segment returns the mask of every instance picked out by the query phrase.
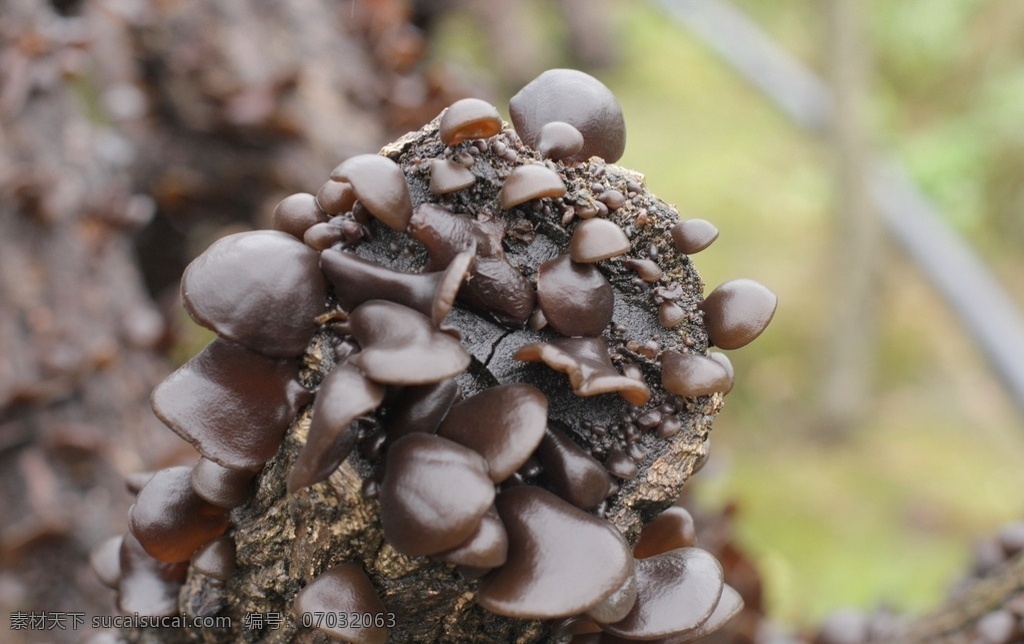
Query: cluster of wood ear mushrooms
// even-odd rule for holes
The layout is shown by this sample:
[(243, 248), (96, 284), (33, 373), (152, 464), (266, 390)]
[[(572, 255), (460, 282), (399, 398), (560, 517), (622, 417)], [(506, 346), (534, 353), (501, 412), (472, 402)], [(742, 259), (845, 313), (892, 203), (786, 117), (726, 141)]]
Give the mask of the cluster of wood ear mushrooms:
[[(634, 546), (595, 509), (615, 495), (618, 480), (636, 476), (636, 463), (619, 450), (603, 463), (548, 420), (548, 396), (532, 383), (504, 382), (463, 399), (456, 379), (472, 362), (457, 329), (445, 326), (449, 311), (458, 305), (510, 330), (527, 328), (546, 334), (543, 341), (523, 343), (513, 357), (564, 373), (576, 396), (617, 395), (641, 410), (659, 388), (680, 399), (728, 393), (733, 371), (725, 355), (677, 348), (656, 352), (651, 364), (660, 365), (660, 383), (638, 371), (620, 373), (610, 358), (607, 339), (617, 297), (601, 266), (615, 259), (652, 286), (663, 278), (662, 264), (633, 250), (629, 232), (606, 217), (630, 198), (619, 189), (606, 189), (595, 203), (575, 207), (565, 221), (572, 237), (564, 251), (534, 266), (522, 266), (507, 255), (504, 241), (513, 220), (502, 215), (562, 197), (568, 188), (559, 171), (596, 157), (613, 164), (625, 149), (625, 125), (617, 100), (600, 81), (574, 70), (548, 70), (511, 99), (512, 134), (492, 105), (478, 99), (460, 99), (439, 116), (436, 135), (445, 148), (477, 151), (430, 160), (429, 192), (436, 198), (472, 188), (484, 153), (516, 156), (496, 135), (514, 136), (533, 153), (505, 176), (488, 216), (458, 211), (411, 194), (404, 169), (384, 155), (360, 155), (341, 162), (316, 194), (292, 194), (275, 208), (272, 230), (235, 233), (216, 242), (190, 264), (182, 280), (181, 296), (190, 316), (219, 336), (154, 390), (151, 403), (158, 417), (202, 454), (195, 467), (170, 467), (134, 484), (139, 495), (130, 511), (129, 531), (97, 548), (92, 561), (102, 579), (117, 590), (120, 609), (147, 615), (177, 614), (179, 589), (189, 567), (226, 584), (235, 566), (230, 510), (246, 503), (263, 466), (276, 454), (296, 414), (311, 404), (308, 437), (288, 476), (287, 492), (294, 495), (329, 478), (360, 442), (359, 420), (373, 414), (385, 430), (376, 450), (377, 468), (363, 492), (377, 499), (386, 543), (403, 555), (453, 563), (465, 578), (478, 580), (475, 602), (496, 615), (557, 621), (553, 628), (563, 639), (689, 641), (716, 630), (743, 606), (714, 557), (694, 546), (692, 519), (675, 505), (646, 525)], [(761, 334), (775, 312), (775, 294), (752, 280), (733, 280), (710, 292), (700, 307), (710, 344), (725, 350), (741, 347)], [(385, 612), (385, 607), (359, 561), (336, 564), (308, 583), (294, 598), (294, 611)], [(426, 252), (421, 272), (397, 271), (355, 252), (381, 226), (414, 239)], [(328, 327), (335, 337), (333, 369), (313, 389), (299, 383), (303, 357), (315, 336)], [(705, 249), (719, 234), (709, 222), (692, 218), (671, 228), (671, 243), (680, 258)], [(659, 324), (667, 331), (691, 319), (667, 285), (655, 305)], [(648, 410), (642, 428), (667, 439), (680, 428), (672, 407)], [(351, 642), (385, 642), (387, 626), (323, 628), (329, 635)]]

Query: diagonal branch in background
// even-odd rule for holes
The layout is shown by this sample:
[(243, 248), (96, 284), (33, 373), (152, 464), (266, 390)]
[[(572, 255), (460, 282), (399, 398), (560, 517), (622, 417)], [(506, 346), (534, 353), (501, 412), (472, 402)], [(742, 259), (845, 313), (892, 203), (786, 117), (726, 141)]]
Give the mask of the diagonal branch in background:
[[(897, 162), (877, 155), (868, 162), (868, 185), (877, 213), (890, 234), (913, 260), (958, 317), (1020, 410), (1024, 415), (1024, 316), (1015, 302), (970, 246), (945, 223), (939, 211), (909, 178)], [(801, 63), (781, 48), (742, 12), (724, 0), (655, 0), (667, 13), (713, 49), (747, 81), (757, 88), (800, 127), (816, 134), (825, 134), (834, 116), (834, 101), (827, 85)]]

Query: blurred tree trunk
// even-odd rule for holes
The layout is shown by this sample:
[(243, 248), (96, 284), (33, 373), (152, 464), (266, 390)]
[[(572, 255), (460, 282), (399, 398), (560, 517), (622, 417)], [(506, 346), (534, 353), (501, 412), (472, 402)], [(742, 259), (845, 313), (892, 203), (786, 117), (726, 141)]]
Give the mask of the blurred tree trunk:
[(836, 298), (829, 303), (832, 317), (824, 343), (819, 418), (822, 436), (827, 439), (841, 439), (863, 418), (871, 383), (875, 355), (877, 299), (876, 291), (883, 238), (879, 220), (873, 211), (867, 182), (869, 131), (866, 119), (869, 91), (869, 45), (864, 33), (863, 4), (857, 0), (828, 0), (824, 4), (827, 43), (825, 47), (834, 100), (830, 135), (835, 166), (834, 201), (835, 207), (829, 292)]

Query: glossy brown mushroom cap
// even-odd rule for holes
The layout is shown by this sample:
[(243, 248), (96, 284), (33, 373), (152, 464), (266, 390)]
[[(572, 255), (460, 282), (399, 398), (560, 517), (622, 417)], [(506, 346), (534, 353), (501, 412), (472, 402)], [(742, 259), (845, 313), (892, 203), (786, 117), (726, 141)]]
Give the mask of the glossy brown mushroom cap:
[(716, 240), (719, 234), (718, 228), (706, 220), (694, 218), (686, 220), (674, 225), (671, 231), (671, 235), (675, 246), (678, 251), (687, 255), (696, 253), (707, 248)]
[(746, 345), (758, 337), (770, 323), (777, 306), (777, 296), (765, 286), (753, 280), (747, 279), (735, 279), (726, 282), (714, 289), (701, 304), (700, 308), (704, 311), (704, 319), (710, 341), (716, 346), (722, 349), (736, 349)]
[(459, 395), (458, 383), (454, 379), (428, 385), (405, 387), (400, 396), (389, 408), (383, 421), (388, 437), (393, 440), (410, 433), (419, 432), (430, 434), (435, 433), (440, 424)]
[(539, 342), (527, 344), (519, 348), (514, 355), (514, 359), (528, 362), (541, 361), (554, 370), (567, 374), (574, 393), (583, 397), (609, 393), (617, 393), (630, 403), (639, 406), (645, 405), (651, 397), (651, 391), (643, 382), (618, 373), (610, 361), (607, 344), (603, 338), (596, 337), (582, 338), (566, 338), (550, 343)]
[(279, 231), (284, 232), (301, 240), (306, 230), (317, 223), (327, 221), (327, 216), (318, 205), (317, 198), (307, 193), (297, 193), (286, 197), (277, 204), (272, 214), (272, 227)]
[(337, 215), (352, 210), (356, 200), (355, 192), (350, 183), (340, 181), (328, 180), (320, 188), (316, 196), (316, 201), (321, 210), (330, 215)]
[(612, 92), (602, 83), (588, 74), (573, 69), (553, 69), (544, 72), (524, 87), (510, 100), (509, 111), (516, 132), (527, 145), (536, 148), (541, 129), (547, 122), (560, 121), (570, 124), (582, 134), (584, 143), (581, 151), (572, 158), (581, 160), (597, 155), (612, 164), (621, 157), (625, 147), (625, 124), (621, 108)]
[(548, 401), (542, 392), (530, 384), (512, 383), (489, 388), (453, 407), (437, 431), (439, 435), (471, 448), (483, 456), (488, 464), (491, 479), (497, 483), (511, 476), (529, 457), (535, 450), (543, 437), (547, 422)]
[(592, 218), (580, 222), (573, 233), (570, 243), (570, 257), (574, 262), (591, 263), (619, 256), (629, 251), (631, 246), (630, 241), (623, 230), (616, 224), (606, 219)]
[(436, 556), (439, 560), (477, 569), (490, 569), (504, 564), (507, 559), (508, 544), (507, 533), (496, 511), (492, 507), (482, 518), (476, 531), (467, 541), (456, 548)]
[(186, 562), (196, 549), (212, 539), (224, 533), (228, 527), (228, 516), (224, 509), (210, 504), (195, 493), (190, 484), (191, 467), (172, 467), (156, 473), (140, 492), (129, 513), (129, 529), (147, 552), (157, 560), (168, 563)]
[[(386, 615), (386, 609), (373, 585), (360, 565), (356, 563), (343, 563), (327, 570), (308, 583), (295, 597), (292, 608), (293, 617), (301, 623), (304, 614), (308, 614), (316, 625), (316, 615), (350, 616), (367, 614), (371, 616)], [(386, 644), (389, 630), (386, 626), (365, 625), (363, 619), (321, 619), (317, 629), (334, 638), (358, 644)], [(338, 625), (344, 620), (345, 626)], [(358, 622), (361, 626), (350, 625)]]
[(495, 494), (486, 461), (473, 450), (436, 435), (412, 433), (396, 441), (388, 451), (384, 478), (380, 486), (381, 520), (384, 536), (395, 550), (408, 556), (433, 555), (453, 549), (467, 541), (477, 531), (481, 518), (493, 504)]
[(131, 615), (136, 614), (154, 617), (170, 616), (178, 614), (178, 595), (187, 574), (188, 566), (187, 562), (173, 563), (164, 563), (150, 556), (131, 532), (123, 536), (119, 556), (119, 568), (121, 572), (117, 588), (117, 605), (122, 614)]
[(192, 488), (199, 496), (208, 502), (223, 508), (230, 509), (240, 506), (248, 500), (253, 490), (253, 479), (256, 473), (252, 470), (229, 468), (205, 458), (200, 458), (199, 462), (193, 467), (190, 478)]
[(691, 634), (708, 620), (718, 603), (723, 589), (723, 574), (720, 564), (712, 555), (696, 548), (681, 548), (636, 561), (638, 593), (634, 607), (624, 619), (604, 627), (606, 632), (621, 637), (646, 640)]
[(234, 571), (236, 562), (235, 558), (236, 552), (234, 540), (230, 537), (224, 536), (212, 540), (200, 548), (193, 554), (190, 564), (192, 569), (210, 577), (224, 581), (229, 580)]
[(543, 466), (542, 479), (546, 487), (573, 505), (582, 509), (591, 509), (607, 497), (612, 484), (612, 480), (606, 469), (586, 451), (558, 429), (549, 427), (537, 451), (537, 456)]
[(502, 128), (502, 121), (500, 115), (494, 106), (480, 99), (472, 98), (465, 98), (455, 102), (447, 108), (441, 116), (439, 126), (439, 136), (444, 145), (451, 146), (466, 140), (488, 138), (499, 133)]
[(574, 127), (566, 122), (554, 121), (543, 125), (539, 132), (536, 143), (536, 148), (543, 157), (558, 160), (574, 157), (580, 153), (584, 145), (583, 135)]
[(400, 385), (418, 385), (434, 383), (453, 377), (466, 369), (471, 359), (457, 338), (436, 329), (431, 320), (413, 309), (385, 300), (372, 300), (357, 307), (351, 314), (349, 320), (352, 334), (362, 349), (349, 362), (371, 379), (380, 383)]
[(539, 305), (549, 325), (561, 334), (567, 336), (599, 336), (611, 321), (614, 305), (613, 288), (595, 266), (572, 261), (567, 253), (540, 264), (537, 285), (537, 294)]
[(234, 234), (220, 239), (189, 264), (182, 279), (181, 296), (186, 309), (196, 322), (222, 336), (271, 357), (294, 357), (302, 354), (316, 330), (314, 318), (323, 311), (327, 285), (319, 269), (319, 254), (287, 233), (262, 230)]
[(687, 397), (693, 397), (728, 391), (731, 383), (730, 375), (722, 364), (716, 360), (702, 355), (681, 353), (669, 349), (661, 354), (662, 372), (662, 384), (670, 392)]
[(471, 170), (460, 164), (447, 159), (434, 159), (430, 165), (430, 176), (429, 189), (432, 194), (439, 195), (447, 194), (467, 188), (475, 183), (476, 177)]
[(276, 453), (284, 433), (306, 396), (298, 383), (298, 366), (294, 360), (274, 360), (233, 343), (218, 339), (213, 341), (200, 353), (165, 379), (152, 393), (152, 405), (155, 413), (164, 423), (194, 446), (205, 457), (229, 468), (257, 470)]
[(395, 162), (388, 158), (377, 154), (363, 154), (347, 158), (331, 172), (331, 180), (350, 182), (358, 200), (373, 216), (392, 229), (400, 232), (405, 230), (412, 214), (412, 201), (403, 171)]
[(347, 364), (343, 364), (334, 368), (325, 378), (314, 402), (307, 439), (293, 465), (287, 483), (288, 492), (293, 493), (300, 489), (327, 479), (350, 454), (358, 439), (358, 432), (353, 423), (357, 417), (375, 410), (384, 399), (384, 387), (370, 380), (357, 369)]
[(507, 210), (532, 200), (543, 198), (555, 198), (563, 196), (567, 190), (566, 186), (559, 175), (545, 166), (537, 164), (530, 164), (515, 168), (506, 180), (499, 193), (499, 198), (502, 208)]
[(597, 623), (604, 624), (620, 621), (628, 615), (635, 603), (638, 595), (637, 579), (635, 573), (629, 575), (618, 589), (595, 606), (587, 611), (586, 615)]
[(574, 507), (553, 494), (536, 486), (517, 486), (503, 490), (496, 499), (497, 509), (508, 534), (509, 546), (507, 563), (481, 579), (476, 599), (481, 606), (499, 615), (531, 619), (553, 619), (582, 613), (592, 608), (620, 588), (633, 571), (633, 559), (621, 534), (609, 523)]

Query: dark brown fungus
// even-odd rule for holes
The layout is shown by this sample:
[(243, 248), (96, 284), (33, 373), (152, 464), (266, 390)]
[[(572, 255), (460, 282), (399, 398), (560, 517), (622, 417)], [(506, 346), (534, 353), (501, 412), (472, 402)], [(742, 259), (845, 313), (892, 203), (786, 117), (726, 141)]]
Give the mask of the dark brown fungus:
[(609, 452), (604, 462), (604, 465), (612, 475), (620, 479), (628, 480), (635, 479), (638, 474), (638, 468), (635, 462), (619, 447), (613, 447)]
[(552, 121), (543, 125), (538, 134), (535, 147), (543, 157), (558, 160), (572, 157), (579, 154), (583, 147), (584, 143), (583, 135), (573, 125), (560, 121)]
[(108, 587), (116, 589), (121, 574), (120, 565), (120, 553), (123, 535), (117, 535), (106, 539), (93, 548), (89, 556), (90, 564), (100, 581)]
[(547, 423), (548, 401), (542, 392), (531, 384), (511, 383), (488, 388), (453, 407), (437, 431), (439, 435), (471, 448), (482, 455), (488, 464), (491, 479), (496, 483), (504, 480), (514, 473), (529, 457), (535, 450), (543, 437)]
[(613, 189), (609, 189), (602, 192), (597, 198), (608, 207), (608, 209), (613, 211), (618, 209), (625, 205), (626, 200), (625, 196), (619, 190)]
[(696, 545), (696, 533), (694, 521), (690, 513), (683, 507), (676, 504), (666, 509), (644, 526), (639, 539), (634, 547), (634, 556), (638, 559), (643, 559), (679, 548), (690, 547)]
[(126, 533), (123, 538), (119, 555), (119, 566), (121, 573), (118, 583), (118, 607), (122, 613), (129, 615), (136, 614), (154, 617), (170, 616), (178, 614), (178, 595), (186, 576), (188, 568), (187, 562), (173, 563), (166, 563), (159, 561), (148, 554), (139, 542), (131, 533)]
[(471, 307), (489, 314), (503, 324), (514, 327), (523, 325), (534, 309), (536, 297), (532, 284), (508, 259), (502, 247), (503, 226), (497, 221), (478, 221), (463, 215), (457, 215), (435, 204), (423, 204), (417, 208), (409, 227), (409, 234), (427, 248), (430, 270), (441, 270), (448, 266), (460, 252), (475, 251), (476, 259), (470, 273), (471, 277), (461, 289), (458, 296), (461, 301)]
[(302, 354), (317, 328), (313, 319), (324, 310), (326, 282), (319, 268), (319, 254), (290, 235), (278, 231), (262, 230), (232, 234), (217, 241), (188, 265), (182, 279), (181, 294), (186, 309), (197, 322), (224, 337), (271, 357), (294, 357)]
[(684, 354), (669, 349), (661, 354), (662, 372), (662, 385), (670, 392), (687, 397), (693, 397), (724, 392), (730, 387), (731, 378), (721, 363), (714, 359), (696, 354)]
[(577, 226), (570, 241), (570, 257), (574, 262), (591, 263), (618, 256), (628, 252), (631, 246), (630, 241), (622, 229), (616, 224), (606, 219), (592, 218), (581, 221)]
[(321, 253), (321, 268), (334, 287), (334, 292), (343, 309), (351, 311), (365, 302), (375, 299), (389, 300), (430, 316), (435, 325), (439, 326), (449, 311), (463, 282), (469, 273), (473, 260), (472, 252), (464, 252), (455, 256), (444, 270), (427, 273), (405, 273), (391, 270), (349, 252), (331, 249)]
[(492, 569), (504, 564), (507, 559), (508, 543), (507, 533), (495, 509), (492, 507), (482, 518), (476, 531), (467, 541), (454, 549), (438, 555), (437, 558), (442, 561), (476, 569)]
[(466, 140), (489, 138), (499, 133), (502, 128), (502, 121), (500, 115), (494, 106), (480, 99), (472, 98), (465, 98), (455, 102), (445, 110), (441, 116), (439, 126), (439, 137), (445, 145), (452, 146)]
[(343, 228), (332, 223), (323, 222), (315, 224), (306, 230), (302, 238), (304, 243), (312, 249), (316, 251), (322, 251), (342, 241), (345, 237), (345, 232)]
[(576, 394), (583, 397), (607, 393), (617, 393), (630, 403), (639, 406), (645, 405), (651, 397), (651, 391), (644, 383), (620, 374), (615, 370), (609, 358), (607, 345), (602, 337), (586, 338), (565, 338), (552, 343), (530, 343), (518, 349), (514, 355), (515, 359), (523, 361), (541, 361), (554, 370), (566, 373)]
[(357, 369), (346, 363), (334, 368), (324, 379), (314, 402), (307, 438), (290, 472), (287, 487), (289, 493), (327, 479), (348, 456), (357, 443), (358, 435), (353, 421), (358, 417), (374, 410), (380, 405), (384, 397), (384, 387), (370, 380)]
[(555, 198), (563, 196), (567, 190), (564, 183), (559, 175), (545, 166), (537, 164), (529, 164), (515, 168), (506, 180), (499, 193), (499, 197), (502, 208), (507, 210), (532, 200), (542, 198)]
[(587, 612), (620, 588), (633, 571), (633, 558), (621, 534), (609, 523), (571, 505), (546, 490), (533, 486), (517, 486), (501, 491), (496, 501), (498, 511), (508, 533), (509, 546), (507, 563), (481, 579), (476, 601), (486, 609), (502, 616), (535, 619), (554, 619)]
[(395, 162), (388, 158), (377, 154), (363, 154), (348, 158), (336, 167), (331, 173), (331, 180), (350, 182), (359, 202), (377, 219), (394, 230), (401, 232), (405, 230), (412, 214), (412, 201), (403, 171)]
[(453, 377), (466, 369), (471, 359), (457, 338), (436, 329), (429, 318), (410, 308), (385, 300), (371, 300), (355, 308), (348, 318), (352, 335), (362, 350), (350, 358), (350, 363), (376, 382), (399, 385), (420, 385), (434, 383)]
[(569, 123), (582, 134), (584, 141), (583, 149), (573, 159), (584, 160), (592, 156), (600, 157), (612, 164), (621, 157), (625, 147), (625, 124), (621, 108), (612, 92), (602, 83), (586, 73), (569, 69), (552, 69), (544, 72), (528, 84), (512, 97), (509, 104), (510, 116), (517, 133), (526, 144), (536, 148), (541, 129), (547, 123), (558, 121)]
[(587, 611), (586, 615), (595, 621), (602, 624), (620, 621), (630, 612), (637, 599), (637, 584), (635, 574), (630, 574), (618, 589), (591, 609)]
[(224, 536), (212, 540), (196, 551), (191, 559), (190, 565), (192, 569), (210, 577), (224, 581), (230, 579), (235, 569), (235, 556), (236, 552), (234, 540), (230, 537)]
[(674, 225), (671, 231), (671, 235), (676, 249), (683, 254), (694, 254), (710, 246), (718, 237), (719, 231), (713, 224), (703, 219), (689, 219)]
[(318, 205), (316, 196), (306, 193), (296, 193), (285, 198), (277, 204), (272, 214), (272, 227), (277, 230), (288, 234), (301, 240), (306, 230), (317, 223), (326, 221), (327, 217)]
[(453, 378), (434, 384), (402, 388), (400, 397), (389, 407), (383, 421), (388, 436), (392, 441), (409, 433), (420, 432), (430, 434), (435, 433), (448, 411), (459, 395), (459, 386)]
[(681, 324), (687, 320), (687, 314), (683, 309), (673, 302), (665, 301), (660, 304), (658, 314), (659, 324), (665, 328), (673, 328)]
[(728, 376), (728, 387), (721, 393), (725, 394), (729, 393), (732, 389), (735, 383), (735, 372), (731, 361), (726, 354), (719, 352), (709, 352), (707, 356), (722, 365)]
[(555, 428), (549, 427), (538, 448), (537, 455), (543, 467), (542, 480), (546, 487), (573, 505), (582, 509), (589, 510), (606, 498), (611, 487), (612, 480), (605, 468), (588, 453), (562, 432)]
[(446, 194), (467, 188), (475, 183), (476, 178), (472, 171), (460, 164), (446, 159), (434, 159), (430, 165), (430, 176), (429, 189), (432, 194), (439, 195)]
[(473, 450), (436, 435), (412, 433), (396, 441), (388, 451), (384, 478), (380, 486), (381, 520), (384, 536), (395, 550), (408, 556), (422, 556), (438, 554), (457, 547), (475, 534), (483, 516), (494, 501), (495, 493), (485, 460)]
[(158, 471), (140, 492), (129, 513), (129, 529), (146, 551), (157, 560), (172, 563), (187, 561), (197, 548), (226, 531), (228, 526), (227, 512), (222, 508), (210, 504), (195, 493), (190, 484), (191, 467), (179, 466)]
[(626, 259), (625, 264), (636, 272), (639, 277), (645, 282), (651, 283), (659, 280), (664, 275), (663, 271), (657, 263), (652, 260), (646, 259)]
[(347, 182), (328, 180), (321, 187), (317, 193), (316, 200), (321, 210), (329, 215), (337, 215), (351, 210), (355, 204), (356, 196), (355, 192), (351, 185)]
[(629, 639), (651, 639), (689, 635), (707, 621), (719, 602), (723, 588), (723, 571), (717, 560), (707, 552), (696, 548), (681, 548), (636, 561), (638, 595), (634, 607), (624, 619), (604, 627), (607, 633)]
[(223, 508), (231, 509), (246, 503), (253, 490), (252, 483), (256, 473), (251, 470), (231, 468), (226, 467), (206, 458), (200, 458), (199, 462), (193, 467), (190, 479), (193, 490), (202, 498), (208, 502)]
[(753, 280), (747, 279), (735, 279), (726, 282), (714, 289), (701, 304), (700, 308), (704, 311), (704, 319), (709, 339), (716, 347), (727, 350), (741, 348), (758, 337), (770, 323), (777, 306), (777, 296), (765, 286)]
[(309, 394), (298, 384), (298, 366), (296, 361), (271, 359), (233, 343), (217, 339), (158, 385), (152, 395), (152, 406), (157, 416), (173, 430), (195, 447), (205, 457), (229, 468), (257, 470), (275, 454), (292, 419)]
[(599, 336), (611, 321), (614, 305), (613, 287), (594, 265), (573, 262), (567, 253), (540, 264), (537, 282), (537, 295), (539, 304), (550, 326), (564, 336)]
[[(304, 621), (304, 615), (386, 615), (386, 609), (373, 585), (359, 564), (350, 562), (335, 566), (322, 573), (305, 586), (295, 597), (292, 608), (293, 615), (297, 621)], [(331, 637), (357, 644), (387, 644), (389, 629), (385, 626), (376, 626), (373, 619), (365, 620), (350, 619), (346, 620), (314, 620), (321, 625), (315, 628)]]

